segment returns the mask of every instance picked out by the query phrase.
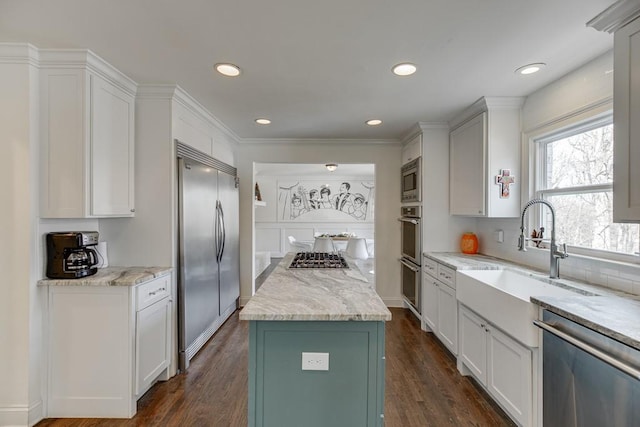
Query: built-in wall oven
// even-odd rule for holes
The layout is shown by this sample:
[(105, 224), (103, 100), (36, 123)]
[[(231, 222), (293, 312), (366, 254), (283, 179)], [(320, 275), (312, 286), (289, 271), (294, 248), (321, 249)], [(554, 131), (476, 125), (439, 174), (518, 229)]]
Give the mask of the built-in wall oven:
[(421, 206), (405, 206), (401, 208), (401, 216), (399, 220), (401, 224), (401, 245), (402, 251), (400, 260), (401, 266), (401, 272), (402, 293), (406, 302), (410, 304), (417, 313), (421, 314), (421, 210)]
[(421, 157), (419, 157), (414, 160), (407, 163), (402, 166), (401, 183), (401, 191), (402, 197), (401, 199), (402, 203), (413, 203), (421, 201)]

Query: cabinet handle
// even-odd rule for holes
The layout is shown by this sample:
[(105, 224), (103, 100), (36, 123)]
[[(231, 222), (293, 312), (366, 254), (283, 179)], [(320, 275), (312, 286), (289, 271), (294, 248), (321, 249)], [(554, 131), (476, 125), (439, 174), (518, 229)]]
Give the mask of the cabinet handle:
[(134, 213), (135, 211), (135, 209), (130, 209), (130, 212)]
[(164, 288), (160, 288), (154, 291), (148, 293), (148, 296), (153, 296), (160, 292), (167, 290), (163, 287)]

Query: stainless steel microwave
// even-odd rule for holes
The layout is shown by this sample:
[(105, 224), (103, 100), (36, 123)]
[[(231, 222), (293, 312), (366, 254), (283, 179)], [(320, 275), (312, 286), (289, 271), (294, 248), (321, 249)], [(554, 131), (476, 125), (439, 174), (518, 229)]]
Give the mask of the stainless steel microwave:
[(402, 166), (401, 186), (401, 200), (403, 203), (408, 202), (421, 202), (421, 157), (419, 157), (414, 160)]

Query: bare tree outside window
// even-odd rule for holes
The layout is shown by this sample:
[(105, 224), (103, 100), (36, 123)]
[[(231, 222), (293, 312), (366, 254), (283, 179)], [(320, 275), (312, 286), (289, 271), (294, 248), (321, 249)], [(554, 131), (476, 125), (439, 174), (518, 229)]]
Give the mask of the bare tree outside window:
[[(613, 156), (613, 126), (610, 122), (604, 125), (600, 123), (595, 126), (579, 128), (572, 134), (562, 134), (560, 138), (545, 138), (540, 147), (540, 157), (543, 162), (543, 178), (538, 195), (550, 201), (556, 209), (556, 233), (558, 241), (572, 246), (630, 254), (639, 252), (640, 233), (638, 224), (620, 224), (612, 222)], [(545, 218), (548, 227), (550, 227), (550, 218)]]

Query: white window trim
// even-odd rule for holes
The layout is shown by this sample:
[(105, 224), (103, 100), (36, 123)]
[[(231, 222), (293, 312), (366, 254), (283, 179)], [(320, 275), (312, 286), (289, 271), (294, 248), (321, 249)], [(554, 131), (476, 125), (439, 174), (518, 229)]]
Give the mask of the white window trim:
[[(565, 135), (573, 133), (577, 129), (583, 128), (588, 129), (590, 125), (605, 124), (610, 121), (613, 113), (612, 101), (595, 103), (593, 106), (582, 109), (579, 114), (570, 114), (552, 120), (524, 133), (523, 138), (523, 152), (528, 154), (522, 162), (525, 180), (522, 187), (526, 191), (522, 191), (522, 206), (526, 204), (528, 200), (538, 197), (545, 174), (545, 167), (544, 162), (538, 161), (540, 143), (561, 139)], [(613, 261), (636, 264), (640, 264), (640, 256), (602, 250), (567, 245), (569, 254), (575, 254), (581, 256)], [(544, 208), (540, 205), (532, 208), (525, 225), (529, 231), (539, 223)], [(604, 187), (612, 188), (612, 184), (601, 184), (593, 186), (586, 187), (583, 189), (591, 193), (596, 187), (598, 191), (604, 191)], [(566, 187), (560, 190), (550, 189), (543, 191), (548, 194), (570, 192)], [(550, 249), (531, 248), (538, 250), (547, 251)], [(561, 244), (565, 242), (557, 242)]]

